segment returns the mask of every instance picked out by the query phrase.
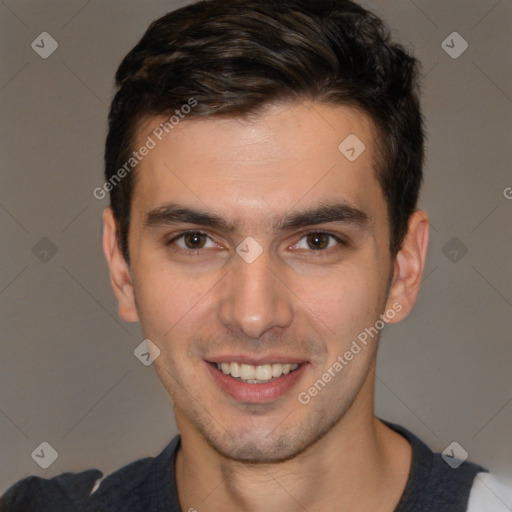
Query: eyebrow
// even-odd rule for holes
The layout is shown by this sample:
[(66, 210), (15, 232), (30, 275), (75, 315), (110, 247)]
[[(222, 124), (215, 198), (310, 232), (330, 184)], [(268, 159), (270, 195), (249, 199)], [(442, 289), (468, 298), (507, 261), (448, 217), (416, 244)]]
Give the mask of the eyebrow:
[[(319, 224), (336, 222), (351, 225), (361, 229), (367, 229), (369, 224), (369, 217), (364, 211), (344, 202), (324, 203), (308, 209), (290, 213), (282, 217), (271, 217), (269, 229), (278, 232), (283, 232)], [(241, 221), (229, 221), (214, 213), (184, 206), (174, 203), (167, 203), (146, 213), (144, 224), (146, 228), (158, 227), (180, 223), (187, 223), (199, 225), (226, 232), (234, 232), (240, 227)]]

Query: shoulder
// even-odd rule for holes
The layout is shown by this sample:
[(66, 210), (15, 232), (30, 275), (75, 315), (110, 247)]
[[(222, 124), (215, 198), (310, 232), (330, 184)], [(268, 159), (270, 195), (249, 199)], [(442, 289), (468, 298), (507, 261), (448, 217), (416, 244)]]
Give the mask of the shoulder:
[(469, 498), (467, 512), (485, 512), (489, 511), (496, 512), (510, 512), (512, 509), (512, 486), (506, 485), (498, 480), (492, 473), (487, 473), (484, 472), (476, 474)]
[(96, 481), (94, 487), (91, 491), (89, 497), (89, 505), (94, 504), (94, 509), (103, 511), (116, 510), (121, 510), (120, 505), (122, 509), (131, 510), (142, 510), (145, 492), (148, 477), (152, 472), (152, 468), (156, 459), (152, 457), (140, 459), (125, 466), (111, 474)]
[(81, 511), (95, 483), (103, 475), (99, 470), (93, 469), (77, 473), (64, 473), (50, 479), (46, 479), (34, 476), (27, 477), (10, 487), (0, 499), (0, 512), (35, 512), (43, 510), (51, 512), (70, 512)]
[[(487, 469), (473, 462), (466, 460), (453, 450), (435, 453), (421, 440), (404, 427), (388, 422), (384, 422), (391, 428), (402, 434), (410, 442), (412, 449), (412, 457), (409, 478), (400, 501), (395, 512), (407, 512), (420, 510), (426, 512), (466, 512), (470, 494), (477, 474), (485, 474)], [(485, 509), (477, 512), (489, 512)]]
[(15, 483), (0, 499), (0, 512), (68, 512), (126, 510), (148, 510), (147, 504), (152, 499), (153, 480), (157, 474), (162, 475), (172, 459), (180, 440), (177, 435), (157, 457), (149, 457), (137, 460), (124, 466), (106, 477), (100, 470), (93, 469), (78, 473), (65, 473), (49, 479), (32, 476)]

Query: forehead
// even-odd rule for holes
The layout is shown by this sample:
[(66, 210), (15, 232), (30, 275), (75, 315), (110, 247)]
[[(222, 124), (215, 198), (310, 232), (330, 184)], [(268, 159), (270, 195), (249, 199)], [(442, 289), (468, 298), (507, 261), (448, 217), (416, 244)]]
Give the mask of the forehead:
[(268, 229), (279, 217), (295, 208), (300, 209), (317, 205), (322, 202), (343, 202), (368, 213), (369, 218), (385, 204), (376, 176), (378, 161), (374, 124), (367, 116), (355, 108), (303, 102), (270, 105), (261, 113), (246, 119), (213, 117), (184, 119), (158, 140), (154, 129), (169, 118), (164, 117), (148, 119), (139, 131), (136, 147), (142, 146), (150, 138), (156, 143), (136, 168), (136, 183), (133, 201), (134, 211), (148, 212), (168, 203), (179, 203), (187, 206), (200, 205), (202, 210), (213, 210), (224, 218), (233, 219), (252, 228)]

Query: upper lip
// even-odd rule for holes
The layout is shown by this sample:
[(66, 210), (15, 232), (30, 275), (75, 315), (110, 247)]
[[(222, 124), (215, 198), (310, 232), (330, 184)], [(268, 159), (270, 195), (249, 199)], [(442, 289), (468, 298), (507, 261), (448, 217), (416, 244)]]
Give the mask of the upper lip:
[(266, 364), (300, 364), (308, 361), (303, 358), (291, 356), (272, 355), (258, 356), (259, 357), (244, 355), (223, 355), (221, 356), (213, 356), (210, 358), (204, 359), (208, 362), (215, 363), (228, 363), (235, 362), (249, 365), (258, 366)]

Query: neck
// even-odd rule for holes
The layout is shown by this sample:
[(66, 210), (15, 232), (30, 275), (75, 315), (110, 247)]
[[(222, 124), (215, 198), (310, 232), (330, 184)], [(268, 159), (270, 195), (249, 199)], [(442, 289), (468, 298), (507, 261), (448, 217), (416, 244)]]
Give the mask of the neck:
[(353, 512), (375, 511), (393, 512), (404, 490), (409, 473), (411, 458), (411, 448), (406, 439), (386, 426), (373, 415), (373, 371), (350, 408), (337, 424), (314, 444), (292, 459), (282, 462), (249, 464), (226, 458), (213, 449), (195, 429), (186, 424), (180, 428), (182, 443), (176, 459), (176, 481), (181, 509), (186, 511), (211, 512), (230, 510), (242, 510), (250, 512), (277, 510), (284, 512), (302, 510), (327, 512), (345, 510)]

